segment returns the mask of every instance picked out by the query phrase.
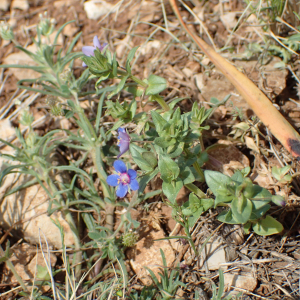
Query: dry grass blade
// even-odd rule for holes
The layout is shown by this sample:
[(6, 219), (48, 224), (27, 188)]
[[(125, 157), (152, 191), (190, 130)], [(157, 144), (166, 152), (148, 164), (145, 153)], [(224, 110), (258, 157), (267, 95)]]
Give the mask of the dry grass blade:
[(169, 0), (170, 3), (178, 19), (185, 30), (191, 38), (198, 46), (209, 58), (214, 64), (235, 87), (241, 95), (247, 102), (255, 113), (270, 131), (295, 158), (300, 159), (300, 136), (291, 125), (280, 113), (263, 93), (252, 81), (239, 71), (229, 62), (216, 52), (207, 44), (186, 26), (181, 16), (175, 0)]

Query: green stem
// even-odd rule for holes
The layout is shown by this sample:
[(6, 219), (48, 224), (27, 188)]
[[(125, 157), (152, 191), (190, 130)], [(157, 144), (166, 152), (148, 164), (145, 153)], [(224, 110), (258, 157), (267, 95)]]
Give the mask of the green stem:
[(94, 146), (96, 147), (92, 147), (89, 152), (91, 156), (93, 163), (96, 168), (97, 173), (98, 177), (100, 180), (104, 197), (111, 198), (111, 196), (112, 196), (109, 188), (106, 182), (107, 175), (104, 169), (101, 157), (100, 146)]
[(200, 147), (201, 145), (201, 150), (202, 152), (205, 151), (205, 148), (203, 140), (202, 135), (199, 137)]
[[(140, 79), (133, 75), (129, 75), (128, 72), (122, 70), (118, 70), (118, 74), (122, 76), (127, 76), (141, 86), (146, 89), (148, 86), (148, 84)], [(156, 95), (152, 95), (152, 100), (156, 101), (165, 111), (169, 111), (170, 109), (170, 108), (167, 103), (166, 103), (162, 97), (157, 94)]]
[(152, 100), (155, 100), (165, 111), (169, 111), (170, 109), (170, 108), (167, 103), (166, 103), (162, 97), (157, 94), (152, 96)]
[[(198, 257), (198, 252), (194, 243), (192, 236), (190, 235), (189, 228), (185, 226), (184, 229), (185, 229), (185, 232), (188, 238), (190, 244), (194, 252), (196, 257)], [(186, 222), (185, 222), (185, 225), (189, 224)]]
[(89, 131), (92, 135), (95, 140), (97, 139), (97, 136), (95, 131), (94, 128), (85, 114), (83, 110), (80, 106), (79, 100), (78, 99), (78, 95), (77, 93), (73, 91), (72, 93), (75, 99), (77, 106), (77, 112), (82, 122), (83, 122), (89, 127)]
[[(75, 223), (70, 211), (66, 209), (62, 211), (63, 215), (69, 226), (73, 234), (75, 247), (75, 252), (73, 261), (73, 265), (75, 265), (75, 275), (77, 279), (79, 279), (81, 275), (81, 266), (82, 256), (81, 245), (78, 231)], [(49, 175), (47, 181), (53, 193), (56, 193), (58, 190), (56, 186), (53, 182)], [(61, 204), (61, 205), (65, 206), (65, 202), (62, 197), (61, 195), (57, 194), (57, 198), (58, 196)]]
[[(113, 200), (113, 196), (112, 196), (109, 188), (106, 182), (107, 175), (103, 167), (102, 161), (101, 158), (100, 148), (98, 147), (93, 147), (90, 151), (94, 166), (96, 167), (98, 177), (99, 177), (101, 184), (104, 197), (108, 198), (112, 200)], [(113, 219), (115, 206), (110, 203), (106, 203), (105, 209), (106, 215), (106, 226), (109, 230), (113, 231)]]
[[(92, 148), (91, 147), (90, 152), (94, 165), (96, 168), (98, 177), (100, 180), (101, 185), (104, 197), (114, 200), (114, 199), (106, 182), (107, 175), (103, 167), (103, 165), (101, 157), (100, 147), (96, 146)], [(105, 225), (109, 230), (113, 232), (114, 222), (114, 213), (115, 207), (114, 205), (110, 203), (106, 203), (105, 207), (106, 221), (106, 225)], [(100, 270), (105, 259), (101, 259), (96, 263), (95, 268), (97, 274)]]
[(128, 77), (130, 78), (138, 84), (142, 86), (143, 88), (147, 88), (148, 86), (149, 85), (135, 76), (131, 75)]
[(206, 195), (196, 186), (192, 183), (188, 184), (185, 184), (186, 189), (187, 188), (194, 193), (200, 198), (203, 199), (201, 198), (206, 198)]
[(205, 181), (205, 179), (203, 171), (200, 166), (198, 162), (196, 161), (193, 165), (193, 166), (199, 175), (200, 175), (201, 179), (198, 181), (203, 182)]

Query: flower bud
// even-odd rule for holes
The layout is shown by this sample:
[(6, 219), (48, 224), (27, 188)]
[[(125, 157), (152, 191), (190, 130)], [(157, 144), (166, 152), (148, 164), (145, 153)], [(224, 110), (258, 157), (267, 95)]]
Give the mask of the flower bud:
[(0, 24), (0, 35), (2, 39), (7, 40), (13, 40), (14, 38), (14, 34), (11, 27), (7, 22), (3, 21), (1, 21)]
[(286, 205), (285, 199), (281, 196), (279, 195), (275, 195), (273, 196), (272, 197), (272, 202), (277, 205), (279, 206), (283, 206), (282, 207)]
[(46, 99), (46, 103), (50, 108), (50, 112), (52, 115), (57, 117), (60, 116), (64, 115), (64, 112), (61, 104), (59, 99), (55, 96), (50, 96)]
[(42, 35), (44, 36), (48, 36), (52, 34), (54, 32), (55, 26), (56, 21), (47, 17), (47, 12), (45, 12), (44, 15), (42, 14), (39, 15), (40, 19), (38, 26)]
[(123, 245), (127, 247), (131, 247), (135, 245), (138, 239), (138, 238), (137, 234), (131, 231), (130, 231), (126, 233), (122, 236), (122, 241)]

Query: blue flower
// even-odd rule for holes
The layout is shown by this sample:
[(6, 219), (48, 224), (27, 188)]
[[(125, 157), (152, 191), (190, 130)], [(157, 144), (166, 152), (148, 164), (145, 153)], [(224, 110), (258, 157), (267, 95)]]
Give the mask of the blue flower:
[[(102, 47), (100, 43), (100, 42), (97, 36), (94, 36), (93, 41), (94, 46), (83, 46), (82, 49), (83, 54), (87, 56), (94, 56), (94, 51), (98, 48), (101, 52), (107, 44), (108, 43), (103, 43)], [(82, 65), (85, 67), (87, 66), (83, 61)]]
[(116, 160), (114, 163), (114, 167), (117, 172), (117, 174), (109, 175), (106, 180), (109, 185), (112, 186), (117, 186), (116, 195), (121, 198), (125, 197), (129, 189), (134, 190), (134, 191), (139, 189), (139, 184), (137, 180), (136, 181), (137, 173), (135, 170), (131, 169), (130, 168), (127, 172), (127, 168), (124, 162), (120, 160)]
[(124, 128), (119, 128), (118, 131), (119, 135), (118, 136), (118, 142), (117, 144), (119, 147), (120, 154), (116, 157), (118, 158), (122, 155), (127, 151), (129, 150), (130, 138), (130, 137)]

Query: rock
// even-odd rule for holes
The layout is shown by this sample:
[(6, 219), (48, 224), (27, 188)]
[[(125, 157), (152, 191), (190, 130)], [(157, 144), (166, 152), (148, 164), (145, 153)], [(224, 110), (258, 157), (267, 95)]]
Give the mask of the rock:
[[(16, 53), (13, 53), (4, 58), (3, 63), (4, 64), (25, 65), (33, 66), (37, 66), (39, 65), (28, 56), (28, 55), (21, 51), (20, 51)], [(40, 73), (37, 72), (30, 69), (9, 68), (9, 72), (11, 72), (18, 80), (27, 79), (34, 79), (40, 77)], [(31, 45), (26, 48), (28, 51), (31, 51), (35, 53), (36, 47), (35, 45)]]
[(197, 62), (193, 61), (189, 61), (186, 66), (186, 67), (183, 68), (182, 71), (186, 77), (190, 78), (194, 75), (195, 77), (200, 70), (201, 68), (201, 65)]
[(210, 161), (207, 163), (207, 169), (218, 171), (226, 175), (231, 176), (234, 174), (235, 170), (241, 170), (246, 167), (250, 166), (250, 162), (246, 155), (245, 155), (240, 151), (233, 145), (228, 143), (225, 141), (219, 140), (219, 143), (212, 146), (208, 151), (208, 153), (211, 157)]
[(220, 19), (226, 28), (229, 30), (233, 29), (236, 26), (238, 18), (237, 17), (237, 12), (227, 12), (223, 14), (221, 14)]
[(268, 64), (261, 65), (257, 66), (257, 61), (251, 61), (237, 60), (233, 63), (239, 70), (243, 70), (243, 73), (247, 75), (251, 80), (258, 83), (261, 79), (263, 73), (264, 79), (261, 88), (266, 95), (271, 99), (278, 95), (282, 93), (282, 91), (286, 88), (286, 84), (288, 75), (288, 69), (275, 67), (282, 62), (282, 59), (278, 57), (272, 57), (268, 63)]
[[(0, 210), (0, 225), (7, 229), (14, 225), (14, 223), (20, 222), (15, 233), (18, 237), (18, 232), (21, 231), (23, 238), (27, 241), (33, 244), (39, 244), (40, 229), (45, 234), (48, 245), (58, 249), (62, 249), (62, 244), (60, 231), (53, 221), (58, 221), (62, 227), (64, 232), (64, 243), (67, 245), (74, 245), (74, 239), (68, 224), (64, 219), (61, 212), (55, 212), (50, 216), (47, 215), (47, 211), (49, 203), (49, 198), (43, 188), (38, 185), (34, 185), (1, 199)], [(15, 186), (19, 186), (33, 179), (26, 176), (20, 176), (16, 181)], [(0, 194), (1, 195), (2, 186), (1, 185)]]
[[(3, 63), (4, 64), (25, 65), (34, 66), (38, 66), (38, 63), (37, 63), (30, 57), (25, 53), (23, 51), (19, 51), (15, 53), (13, 53), (4, 58)], [(29, 69), (10, 68), (9, 71), (10, 72), (19, 80), (26, 79), (35, 79), (41, 77), (40, 73), (33, 70)], [(42, 43), (48, 43), (48, 39), (49, 37), (50, 43), (50, 44), (54, 42), (54, 39), (57, 32), (55, 31), (47, 38), (48, 37), (42, 37)], [(37, 51), (37, 45), (33, 44), (25, 48), (27, 50), (35, 54)], [(57, 40), (56, 45), (62, 45), (63, 43), (63, 38), (61, 34), (60, 34)], [(37, 40), (37, 37), (34, 38)]]
[[(55, 8), (60, 8), (64, 6), (68, 7), (75, 3), (76, 1), (76, 0), (68, 0), (60, 1), (62, 0), (58, 0), (53, 3), (53, 4)], [(79, 2), (78, 0), (77, 1), (78, 2)]]
[[(227, 95), (231, 94), (230, 100), (227, 103), (226, 108), (232, 101), (233, 105), (246, 111), (250, 107), (247, 103), (239, 94), (235, 88), (231, 83), (222, 73), (215, 69), (213, 69), (209, 77), (203, 75), (203, 83), (204, 87), (201, 89), (201, 93), (205, 99), (209, 102), (212, 97), (217, 97), (220, 101), (226, 97)], [(209, 63), (209, 60), (205, 59), (207, 62), (205, 63)], [(201, 63), (204, 63), (203, 59)]]
[(168, 240), (153, 241), (165, 237), (163, 230), (156, 231), (154, 230), (149, 231), (137, 242), (136, 247), (131, 249), (127, 251), (127, 254), (130, 259), (130, 263), (133, 269), (140, 280), (146, 285), (152, 285), (152, 280), (148, 272), (144, 267), (147, 267), (153, 271), (156, 276), (160, 278), (158, 274), (162, 270), (159, 266), (163, 267), (162, 256), (161, 258), (160, 249), (162, 249), (164, 253), (166, 258), (167, 266), (169, 266), (174, 262), (175, 258), (174, 252)]
[(234, 274), (226, 273), (224, 275), (224, 280), (225, 286), (227, 289), (227, 290), (231, 288), (229, 287), (234, 287), (244, 289), (251, 292), (255, 289), (257, 285), (257, 280), (252, 276), (247, 276)]
[(150, 41), (148, 42), (139, 49), (141, 54), (144, 55), (149, 54), (152, 50), (153, 49), (154, 49), (156, 53), (159, 50), (157, 49), (161, 49), (162, 45), (162, 43), (160, 41), (156, 40), (154, 41)]
[(109, 13), (112, 13), (116, 11), (117, 9), (117, 7), (111, 4), (106, 1), (102, 0), (89, 0), (91, 1), (86, 1), (84, 4), (84, 9), (86, 13), (88, 18), (91, 19), (95, 20)]
[(29, 9), (29, 4), (27, 0), (13, 0), (11, 4), (11, 9), (29, 10), (27, 9)]
[[(39, 235), (44, 233), (47, 241), (50, 247), (60, 249), (62, 248), (62, 240), (60, 231), (53, 221), (59, 222), (63, 229), (64, 233), (64, 243), (67, 245), (74, 245), (74, 239), (72, 231), (60, 212), (55, 212), (49, 217), (47, 213), (49, 202), (49, 198), (44, 189), (39, 185), (30, 186), (5, 197), (5, 193), (14, 187), (19, 187), (33, 179), (27, 175), (12, 173), (4, 177), (0, 187), (0, 226), (7, 229), (13, 226), (14, 228), (13, 234), (19, 238), (23, 238), (27, 241), (33, 244), (39, 244)], [(70, 182), (70, 178), (64, 173), (57, 173), (54, 178), (55, 182)], [(54, 153), (49, 159), (52, 165), (60, 165), (64, 164), (59, 161)], [(0, 157), (0, 171), (3, 171), (7, 166), (5, 157)], [(1, 153), (7, 153), (11, 154), (12, 151), (10, 147), (6, 147)], [(9, 165), (16, 165), (18, 162), (9, 162)], [(39, 230), (43, 231), (41, 234)]]
[(63, 34), (66, 36), (70, 37), (74, 37), (75, 35), (79, 30), (79, 29), (74, 23), (70, 23), (66, 25), (63, 30)]
[[(44, 252), (45, 258), (44, 260), (43, 254), (39, 252), (39, 253), (36, 254), (31, 261), (27, 266), (28, 269), (31, 274), (29, 275), (33, 276), (37, 269), (37, 266), (46, 267), (45, 260), (46, 259), (47, 261), (48, 266), (49, 264), (48, 257), (50, 257), (50, 261), (51, 267), (54, 267), (57, 261), (57, 257), (52, 253), (48, 254), (47, 252)], [(39, 279), (44, 279), (42, 278), (36, 277)]]
[[(37, 265), (45, 267), (45, 261), (41, 252), (37, 252), (37, 247), (24, 243), (12, 247), (10, 251), (12, 253), (10, 259), (16, 270), (19, 276), (24, 280), (33, 280), (36, 276), (36, 271)], [(9, 284), (18, 282), (14, 275), (12, 273), (10, 269), (5, 265), (3, 272), (3, 276), (2, 281)], [(57, 257), (51, 253), (44, 252), (46, 259), (50, 258), (51, 267), (54, 267), (57, 261)]]
[(15, 130), (13, 126), (12, 126), (10, 121), (7, 117), (7, 119), (4, 119), (0, 120), (0, 126), (1, 138), (8, 141), (11, 137), (15, 135)]
[(226, 263), (226, 256), (224, 248), (225, 246), (221, 238), (218, 238), (213, 241), (206, 244), (201, 254), (200, 262), (201, 270), (205, 270), (205, 263), (207, 266), (208, 270), (217, 270), (219, 269), (221, 264)]
[(7, 11), (9, 7), (9, 1), (7, 0), (0, 0), (0, 10)]

